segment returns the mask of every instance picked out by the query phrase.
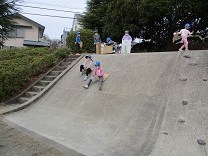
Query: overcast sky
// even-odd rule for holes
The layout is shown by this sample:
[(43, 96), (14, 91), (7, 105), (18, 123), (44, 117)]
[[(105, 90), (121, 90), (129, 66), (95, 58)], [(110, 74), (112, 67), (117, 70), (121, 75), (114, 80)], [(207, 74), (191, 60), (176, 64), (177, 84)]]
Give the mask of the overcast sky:
[(63, 18), (47, 17), (35, 15), (23, 14), (26, 13), (37, 14), (46, 15), (57, 16), (74, 18), (74, 13), (68, 12), (62, 12), (51, 10), (32, 8), (33, 7), (45, 8), (52, 9), (68, 11), (77, 12), (83, 13), (85, 11), (86, 7), (86, 2), (87, 0), (41, 0), (24, 0), (24, 2), (22, 3), (16, 3), (19, 5), (23, 5), (25, 6), (20, 6), (18, 7), (22, 9), (20, 13), (25, 16), (42, 25), (46, 27), (45, 28), (44, 34), (48, 35), (51, 39), (60, 39), (62, 33), (64, 28), (68, 29), (72, 27), (72, 25), (73, 19)]

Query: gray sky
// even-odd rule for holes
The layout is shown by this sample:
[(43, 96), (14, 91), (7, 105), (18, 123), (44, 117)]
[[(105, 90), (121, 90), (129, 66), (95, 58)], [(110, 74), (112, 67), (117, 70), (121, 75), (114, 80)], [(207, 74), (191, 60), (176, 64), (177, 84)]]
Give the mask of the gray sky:
[[(44, 34), (46, 34), (52, 39), (60, 39), (60, 37), (62, 33), (64, 28), (71, 28), (72, 26), (73, 19), (63, 18), (47, 17), (35, 15), (23, 14), (24, 13), (28, 13), (46, 15), (68, 17), (74, 18), (74, 13), (68, 12), (62, 12), (51, 10), (32, 8), (33, 7), (38, 7), (52, 9), (70, 11), (83, 13), (85, 11), (86, 5), (86, 0), (40, 0), (24, 0), (24, 2), (22, 3), (16, 3), (20, 5), (25, 5), (23, 6), (18, 6), (22, 9), (20, 13), (25, 16), (46, 27), (45, 28)], [(24, 7), (26, 6), (33, 6), (31, 7)]]

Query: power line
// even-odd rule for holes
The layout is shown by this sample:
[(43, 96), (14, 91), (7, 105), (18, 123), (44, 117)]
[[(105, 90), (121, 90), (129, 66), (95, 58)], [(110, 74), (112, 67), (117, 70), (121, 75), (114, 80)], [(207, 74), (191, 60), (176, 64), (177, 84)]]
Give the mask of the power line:
[(30, 6), (22, 5), (18, 5), (16, 6), (21, 6), (25, 7), (34, 8), (47, 10), (51, 10), (55, 11), (66, 12), (75, 13), (79, 13), (81, 12), (76, 12), (63, 10), (53, 9), (40, 7)]
[(78, 19), (77, 18), (69, 17), (60, 16), (46, 15), (40, 14), (26, 13), (20, 13), (23, 14), (35, 15), (42, 16), (52, 17), (63, 18), (74, 19)]
[(51, 6), (63, 8), (75, 9), (79, 9), (84, 10), (83, 8), (78, 8), (68, 7), (64, 6), (66, 7), (59, 5), (57, 5), (48, 3), (34, 2), (36, 1), (32, 2), (28, 2), (30, 1), (26, 2), (27, 3), (36, 4), (46, 6)]

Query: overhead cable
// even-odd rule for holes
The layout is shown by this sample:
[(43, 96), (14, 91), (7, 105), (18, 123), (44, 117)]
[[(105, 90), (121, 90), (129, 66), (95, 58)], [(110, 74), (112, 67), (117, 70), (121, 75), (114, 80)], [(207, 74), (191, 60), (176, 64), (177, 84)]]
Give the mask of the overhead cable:
[(40, 14), (26, 13), (20, 13), (23, 14), (35, 15), (42, 16), (52, 17), (63, 18), (74, 19), (78, 19), (77, 18), (69, 17), (60, 16), (48, 15)]
[(41, 9), (48, 10), (57, 11), (64, 12), (75, 13), (79, 13), (81, 12), (77, 12), (64, 10), (53, 9), (40, 7), (32, 6), (20, 5), (16, 5), (19, 6), (33, 8)]
[[(79, 9), (83, 10), (83, 8), (78, 8), (68, 7), (64, 6), (66, 7), (62, 6), (48, 3), (32, 2), (28, 2), (30, 1), (24, 3), (28, 3), (35, 4), (46, 6), (51, 6), (63, 8), (75, 9)], [(21, 3), (20, 2), (20, 4), (21, 4)]]

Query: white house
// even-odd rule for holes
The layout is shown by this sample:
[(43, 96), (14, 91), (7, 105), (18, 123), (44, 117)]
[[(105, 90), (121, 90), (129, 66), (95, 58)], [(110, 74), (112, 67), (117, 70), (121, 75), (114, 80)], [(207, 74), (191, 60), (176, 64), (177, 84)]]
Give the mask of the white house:
[(73, 20), (72, 27), (70, 31), (69, 32), (68, 28), (64, 28), (63, 33), (61, 36), (62, 46), (65, 47), (66, 45), (66, 39), (68, 34), (72, 31), (76, 31), (83, 28), (82, 25), (80, 25), (79, 19), (82, 17), (81, 14), (75, 14)]
[(65, 27), (63, 31), (63, 35), (62, 33), (61, 38), (62, 46), (65, 47), (66, 47), (66, 40), (67, 36), (70, 32), (71, 31), (67, 29), (70, 29)]
[(72, 31), (76, 31), (83, 28), (80, 24), (79, 19), (82, 17), (81, 14), (75, 14), (74, 17), (72, 27)]

